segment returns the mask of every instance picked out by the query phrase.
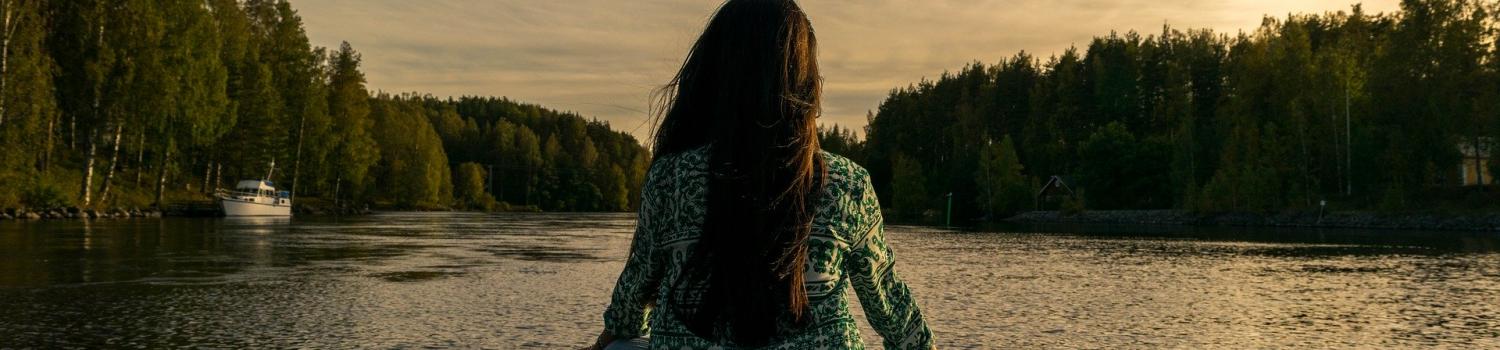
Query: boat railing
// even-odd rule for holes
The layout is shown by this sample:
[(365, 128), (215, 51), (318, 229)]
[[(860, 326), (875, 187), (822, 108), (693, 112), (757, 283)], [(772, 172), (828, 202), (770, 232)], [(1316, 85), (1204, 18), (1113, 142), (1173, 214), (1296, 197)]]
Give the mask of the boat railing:
[(223, 188), (215, 190), (215, 196), (219, 198), (230, 198), (253, 197), (283, 198), (279, 193), (273, 192), (269, 193), (264, 193), (254, 190), (237, 190), (221, 189)]

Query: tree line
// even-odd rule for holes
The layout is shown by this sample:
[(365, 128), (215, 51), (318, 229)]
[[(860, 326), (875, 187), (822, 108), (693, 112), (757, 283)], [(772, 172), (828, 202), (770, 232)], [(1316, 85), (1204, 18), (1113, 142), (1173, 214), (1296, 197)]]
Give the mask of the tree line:
[(0, 0), (0, 184), (0, 206), (143, 206), (196, 198), (238, 180), (268, 177), (301, 198), (405, 208), (540, 209), (618, 211), (632, 208), (650, 156), (631, 135), (610, 129), (609, 124), (506, 99), (471, 97), (442, 99), (415, 93), (371, 93), (360, 69), (362, 57), (348, 42), (334, 49), (311, 46), (298, 12), (286, 0)]
[(1270, 18), (1252, 32), (1227, 35), (1205, 29), (1181, 31), (1165, 26), (1160, 34), (1146, 36), (1133, 32), (1097, 37), (1082, 51), (1073, 48), (1044, 60), (1023, 52), (992, 65), (976, 63), (936, 79), (893, 90), (869, 119), (864, 141), (853, 138), (850, 131), (829, 129), (822, 134), (826, 147), (850, 150), (871, 170), (878, 190), (899, 215), (911, 218), (943, 208), (946, 194), (953, 193), (957, 217), (992, 217), (1037, 208), (1037, 188), (1055, 175), (1070, 180), (1081, 201), (1091, 209), (1182, 209), (1200, 211), (1261, 211), (1315, 209), (1326, 199), (1345, 209), (1415, 210), (1443, 203), (1462, 205), (1465, 192), (1453, 190), (1461, 180), (1462, 144), (1487, 144), (1492, 150), (1500, 132), (1500, 57), (1496, 17), (1500, 2), (1460, 0), (1403, 0), (1398, 13), (1368, 14), (1357, 4), (1349, 11)]

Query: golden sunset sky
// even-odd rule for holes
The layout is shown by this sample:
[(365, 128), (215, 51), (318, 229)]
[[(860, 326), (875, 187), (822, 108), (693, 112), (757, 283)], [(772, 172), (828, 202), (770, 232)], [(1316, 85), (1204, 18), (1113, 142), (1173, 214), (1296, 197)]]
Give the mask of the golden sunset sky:
[[(470, 95), (501, 96), (601, 119), (644, 140), (649, 133), (647, 112), (650, 92), (670, 79), (694, 39), (720, 2), (701, 0), (296, 0), (313, 45), (333, 47), (346, 40), (362, 53), (370, 90), (392, 92), (420, 91), (442, 97)], [(1168, 24), (1177, 29), (1208, 28), (1231, 35), (1258, 27), (1264, 16), (1283, 17), (1290, 13), (1318, 13), (1350, 10), (1351, 0), (969, 0), (803, 0), (821, 43), (821, 63), (826, 81), (824, 124), (863, 127), (866, 111), (875, 109), (891, 89), (956, 70), (973, 61), (993, 63), (1023, 50), (1045, 59), (1072, 46), (1085, 47), (1093, 37), (1134, 30), (1146, 34), (1158, 34)], [(1369, 0), (1363, 3), (1366, 13), (1391, 12), (1398, 8), (1398, 0)]]

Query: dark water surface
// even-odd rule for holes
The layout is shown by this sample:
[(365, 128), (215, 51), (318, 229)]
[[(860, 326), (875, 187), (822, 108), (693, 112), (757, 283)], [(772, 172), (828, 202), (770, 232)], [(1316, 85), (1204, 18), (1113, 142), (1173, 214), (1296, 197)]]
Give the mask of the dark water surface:
[[(0, 221), (0, 348), (54, 347), (367, 348), (438, 347), (483, 348), (572, 348), (586, 343), (601, 328), (599, 317), (628, 247), (634, 216), (607, 214), (508, 214), (394, 213), (355, 218), (252, 221), (213, 219), (17, 223)], [(1405, 348), (1417, 347), (1500, 348), (1500, 234), (1360, 231), (1192, 230), (1179, 228), (1023, 227), (997, 228), (995, 233), (968, 233), (899, 226), (888, 228), (901, 275), (911, 284), (943, 349), (1034, 348)], [(878, 344), (878, 337), (866, 328), (867, 343)]]

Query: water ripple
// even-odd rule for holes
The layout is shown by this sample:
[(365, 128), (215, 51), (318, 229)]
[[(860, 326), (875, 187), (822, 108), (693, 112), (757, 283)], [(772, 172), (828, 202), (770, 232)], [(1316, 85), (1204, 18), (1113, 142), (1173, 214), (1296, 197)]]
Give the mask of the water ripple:
[[(614, 214), (523, 214), (397, 213), (347, 219), (302, 219), (266, 222), (184, 219), (94, 222), (0, 223), (0, 310), (0, 347), (57, 348), (481, 348), (554, 349), (584, 345), (601, 327), (599, 318), (629, 247), (634, 217)], [(887, 230), (898, 257), (898, 273), (912, 286), (942, 348), (1500, 348), (1500, 238), (1496, 235), (1266, 230), (1185, 231), (1174, 229), (1035, 228), (981, 233), (893, 225)], [(865, 326), (866, 342), (878, 346), (880, 338)]]

